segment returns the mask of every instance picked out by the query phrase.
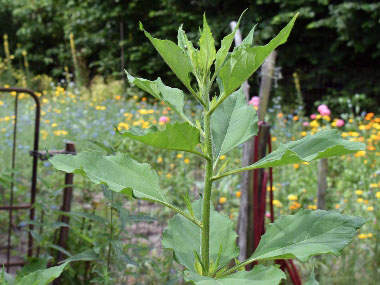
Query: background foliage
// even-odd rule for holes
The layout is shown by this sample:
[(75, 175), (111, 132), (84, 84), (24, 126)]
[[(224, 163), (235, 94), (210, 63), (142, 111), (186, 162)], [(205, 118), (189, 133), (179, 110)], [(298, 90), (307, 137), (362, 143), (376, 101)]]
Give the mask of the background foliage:
[[(328, 94), (330, 97), (343, 96), (350, 98), (359, 92), (368, 95), (362, 104), (366, 109), (377, 108), (373, 98), (380, 92), (380, 72), (374, 63), (380, 59), (380, 3), (368, 0), (355, 1), (265, 0), (245, 0), (237, 2), (230, 0), (194, 1), (174, 0), (155, 1), (139, 0), (126, 1), (114, 0), (105, 1), (97, 0), (44, 0), (38, 1), (16, 0), (0, 0), (0, 34), (9, 34), (11, 53), (15, 56), (14, 61), (22, 65), (22, 50), (27, 50), (32, 72), (38, 74), (47, 73), (59, 78), (63, 77), (64, 65), (72, 66), (69, 41), (70, 32), (74, 34), (79, 64), (89, 72), (90, 78), (97, 74), (110, 75), (121, 77), (120, 56), (120, 46), (124, 46), (126, 56), (125, 63), (129, 71), (147, 78), (154, 78), (165, 73), (164, 79), (173, 86), (179, 83), (169, 81), (170, 71), (164, 65), (137, 26), (141, 19), (145, 28), (158, 38), (176, 38), (176, 27), (183, 23), (191, 41), (198, 36), (198, 25), (201, 21), (202, 12), (206, 11), (216, 39), (220, 39), (231, 30), (226, 21), (236, 20), (244, 8), (249, 8), (242, 22), (241, 28), (244, 35), (254, 23), (259, 23), (255, 40), (264, 43), (276, 33), (290, 18), (297, 11), (301, 12), (298, 22), (286, 46), (281, 48), (278, 58), (278, 65), (282, 67), (283, 79), (278, 90), (287, 104), (296, 98), (292, 74), (296, 70), (300, 77), (306, 107), (310, 110), (314, 101)], [(124, 40), (120, 41), (120, 22), (124, 25)], [(252, 80), (253, 87), (257, 87), (257, 77)], [(0, 56), (4, 58), (4, 51), (0, 49)]]
[[(380, 92), (380, 72), (375, 63), (380, 57), (380, 3), (368, 0), (355, 1), (299, 0), (280, 1), (276, 0), (243, 0), (238, 2), (230, 0), (217, 0), (205, 1), (163, 0), (159, 1), (137, 0), (126, 1), (114, 0), (103, 1), (99, 0), (42, 0), (38, 1), (20, 0), (0, 0), (0, 35), (9, 34), (10, 53), (14, 55), (13, 63), (22, 66), (22, 51), (27, 50), (31, 71), (36, 74), (51, 74), (57, 78), (64, 78), (64, 66), (69, 66), (73, 71), (69, 40), (70, 33), (74, 34), (75, 42), (79, 64), (93, 78), (96, 74), (121, 77), (120, 54), (121, 44), (125, 50), (125, 63), (128, 70), (143, 77), (154, 79), (160, 74), (168, 84), (176, 86), (180, 83), (169, 80), (170, 71), (159, 58), (143, 34), (138, 28), (138, 22), (142, 21), (146, 29), (156, 37), (175, 39), (177, 34), (176, 27), (183, 23), (191, 41), (198, 36), (198, 25), (201, 21), (202, 12), (206, 11), (218, 45), (223, 35), (230, 31), (227, 21), (236, 20), (242, 11), (248, 8), (241, 24), (242, 33), (246, 35), (253, 24), (258, 23), (255, 41), (265, 44), (290, 18), (297, 11), (301, 12), (299, 19), (287, 44), (279, 50), (278, 63), (282, 68), (283, 79), (277, 91), (282, 96), (285, 103), (295, 102), (296, 95), (292, 73), (298, 71), (307, 109), (313, 108), (312, 102), (323, 97), (332, 98), (338, 96), (350, 99), (357, 93), (367, 95), (361, 104), (368, 111), (378, 107), (374, 99)], [(256, 94), (258, 77), (251, 79), (253, 87), (251, 92)], [(120, 40), (120, 23), (124, 25), (124, 41)], [(4, 57), (4, 50), (0, 49), (0, 56)]]

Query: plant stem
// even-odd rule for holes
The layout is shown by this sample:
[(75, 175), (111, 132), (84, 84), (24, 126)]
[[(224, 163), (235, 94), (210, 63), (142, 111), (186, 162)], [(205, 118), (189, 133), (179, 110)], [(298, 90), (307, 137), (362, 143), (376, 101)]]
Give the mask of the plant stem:
[(204, 117), (205, 143), (208, 159), (206, 165), (204, 187), (203, 195), (202, 218), (202, 233), (201, 246), (202, 260), (205, 270), (204, 274), (208, 274), (209, 266), (209, 247), (210, 225), (210, 204), (212, 183), (211, 179), (213, 175), (213, 159), (212, 142), (210, 120), (210, 115), (205, 110)]
[(111, 192), (111, 197), (110, 214), (110, 241), (108, 250), (107, 263), (108, 273), (110, 270), (111, 254), (112, 248), (113, 230), (113, 208), (112, 210), (113, 205), (113, 201), (114, 195), (113, 197), (113, 192)]

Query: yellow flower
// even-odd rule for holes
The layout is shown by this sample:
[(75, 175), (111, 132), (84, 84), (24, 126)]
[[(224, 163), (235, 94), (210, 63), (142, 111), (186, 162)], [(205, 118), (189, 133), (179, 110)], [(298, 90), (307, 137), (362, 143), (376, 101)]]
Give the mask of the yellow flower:
[(358, 198), (357, 201), (358, 203), (362, 203), (364, 199), (362, 198)]
[(369, 206), (367, 209), (367, 211), (374, 211), (374, 207), (373, 206)]
[(366, 152), (364, 151), (360, 151), (356, 152), (354, 156), (357, 157), (361, 157), (365, 156)]
[(183, 158), (183, 154), (179, 153), (178, 155), (177, 153), (177, 158)]
[(372, 233), (368, 233), (367, 236), (368, 238), (372, 238), (373, 236), (373, 234)]
[(219, 203), (222, 204), (224, 204), (227, 200), (227, 198), (225, 197), (220, 197), (219, 199)]
[(166, 176), (167, 178), (171, 178), (172, 176), (169, 172)]
[(288, 200), (293, 201), (299, 200), (298, 199), (298, 197), (296, 195), (292, 194), (291, 194), (289, 195), (288, 196)]
[(357, 195), (362, 195), (363, 193), (363, 191), (361, 190), (356, 190), (355, 193)]
[(129, 125), (128, 124), (124, 122), (120, 122), (117, 127), (118, 130), (120, 131), (124, 129), (127, 130), (129, 129)]
[(220, 160), (223, 160), (227, 157), (225, 155), (221, 155), (220, 158)]
[(122, 98), (120, 97), (122, 96), (119, 95), (115, 96), (116, 101), (117, 100), (120, 100)]
[(295, 164), (293, 165), (294, 169), (298, 169), (299, 168), (299, 164)]
[(96, 106), (95, 109), (98, 110), (106, 110), (106, 106)]
[(163, 160), (161, 156), (157, 158), (157, 163), (162, 163)]
[(52, 127), (54, 128), (58, 126), (58, 124), (56, 123), (52, 123), (51, 126)]
[(378, 186), (378, 184), (376, 183), (371, 183), (370, 186), (372, 188), (377, 188)]
[(315, 205), (308, 205), (308, 209), (315, 210), (317, 209), (317, 206)]
[(358, 235), (359, 239), (364, 239), (368, 237), (368, 235), (366, 234), (360, 234)]
[(314, 120), (310, 122), (310, 127), (315, 128), (319, 127), (321, 125), (317, 122), (319, 121)]
[(376, 197), (380, 199), (380, 191), (376, 193)]
[[(277, 187), (276, 189), (276, 186), (273, 186), (272, 189), (272, 191), (276, 191)], [(267, 191), (270, 191), (271, 189), (269, 185), (267, 187)]]
[(273, 205), (280, 208), (283, 206), (281, 202), (278, 200), (273, 200)]
[(0, 100), (0, 106), (4, 105), (4, 102)]
[(339, 203), (338, 205), (337, 203), (335, 206), (336, 209), (339, 209), (340, 207)]
[(186, 158), (185, 157), (184, 162), (185, 164), (189, 164), (190, 163), (190, 159)]
[(237, 198), (240, 198), (241, 196), (241, 192), (239, 191), (238, 190), (235, 194)]
[(302, 132), (301, 133), (302, 136), (306, 136), (307, 134), (308, 133), (304, 131)]

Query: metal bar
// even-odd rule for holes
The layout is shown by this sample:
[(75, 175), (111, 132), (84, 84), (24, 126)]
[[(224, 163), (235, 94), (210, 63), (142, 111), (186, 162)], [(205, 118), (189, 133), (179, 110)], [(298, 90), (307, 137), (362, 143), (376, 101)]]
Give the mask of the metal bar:
[[(74, 175), (71, 173), (66, 173), (65, 176), (65, 184), (66, 186), (64, 190), (63, 197), (63, 203), (61, 209), (61, 211), (68, 212), (70, 212), (71, 208), (71, 205), (73, 189), (72, 184), (73, 186), (73, 181)], [(58, 245), (63, 248), (66, 248), (67, 246), (68, 233), (69, 229), (68, 227), (60, 227), (59, 232), (59, 236)], [(68, 152), (75, 153), (75, 144), (72, 142), (66, 142), (65, 145), (66, 145), (66, 149), (64, 149)], [(60, 218), (61, 222), (68, 224), (69, 222), (69, 217), (67, 216), (62, 215)], [(57, 258), (57, 262), (62, 261), (64, 258), (62, 251), (58, 251)]]
[(30, 209), (31, 207), (31, 205), (29, 204), (19, 204), (21, 205), (5, 206), (0, 206), (0, 210), (8, 210), (12, 209), (13, 210)]
[(11, 262), (8, 262), (6, 266), (8, 267), (21, 266), (25, 265), (25, 262), (23, 261), (14, 262), (10, 261)]
[[(15, 98), (14, 113), (15, 116), (14, 121), (13, 135), (12, 154), (12, 159), (11, 166), (12, 170), (11, 177), (10, 194), (9, 207), (9, 220), (8, 227), (7, 248), (7, 263), (8, 265), (10, 263), (11, 241), (11, 236), (13, 219), (13, 215), (14, 185), (14, 180), (15, 172), (14, 174), (15, 166), (16, 151), (17, 133), (18, 109), (18, 95), (17, 93)], [(10, 267), (7, 265), (7, 272), (9, 272)]]

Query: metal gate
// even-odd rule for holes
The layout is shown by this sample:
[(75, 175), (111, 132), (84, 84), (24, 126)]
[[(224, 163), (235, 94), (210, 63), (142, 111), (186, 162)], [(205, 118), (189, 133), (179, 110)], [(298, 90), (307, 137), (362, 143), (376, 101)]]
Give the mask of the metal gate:
[[(32, 153), (38, 153), (39, 139), (40, 117), (41, 109), (39, 100), (34, 92), (28, 89), (18, 88), (4, 88), (0, 87), (0, 94), (13, 92), (16, 92), (13, 109), (14, 111), (13, 140), (12, 139), (11, 168), (10, 195), (9, 201), (7, 205), (0, 205), (0, 211), (8, 211), (9, 217), (6, 246), (1, 248), (6, 248), (6, 262), (1, 264), (0, 265), (1, 267), (5, 266), (8, 273), (11, 267), (20, 266), (24, 265), (24, 261), (12, 261), (11, 251), (13, 247), (11, 238), (12, 234), (13, 214), (14, 211), (24, 210), (29, 211), (29, 218), (32, 222), (35, 218), (35, 210), (33, 206), (36, 201), (37, 184), (37, 168), (38, 156), (33, 155), (32, 160), (32, 173), (30, 191), (30, 203), (26, 204), (14, 204), (15, 168), (16, 155), (18, 114), (19, 93), (29, 94), (33, 99), (35, 103), (34, 136)], [(29, 224), (29, 229), (27, 247), (27, 256), (33, 256), (33, 240), (31, 232), (34, 228), (33, 224)]]

